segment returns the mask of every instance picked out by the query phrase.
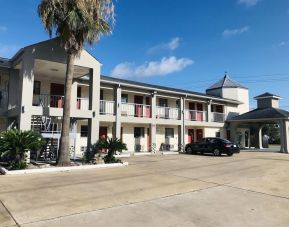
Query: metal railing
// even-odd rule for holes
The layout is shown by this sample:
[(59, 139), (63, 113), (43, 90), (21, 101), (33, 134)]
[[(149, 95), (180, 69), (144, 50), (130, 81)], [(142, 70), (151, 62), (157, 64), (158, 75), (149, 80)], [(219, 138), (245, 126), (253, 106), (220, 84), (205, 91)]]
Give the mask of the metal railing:
[(202, 121), (207, 121), (207, 111), (190, 110), (185, 110), (185, 119), (191, 121), (199, 121), (204, 122)]
[(114, 109), (115, 105), (113, 104), (116, 102), (112, 101), (100, 100), (100, 114), (105, 115), (114, 115), (114, 111), (115, 113)]
[(212, 112), (211, 115), (212, 116), (211, 121), (214, 122), (225, 122), (225, 114), (224, 113)]
[(89, 108), (89, 99), (87, 98), (77, 98), (77, 109), (82, 110), (88, 110)]
[(180, 118), (180, 109), (178, 108), (163, 107), (157, 106), (157, 118), (168, 119), (175, 119), (179, 120)]
[(139, 117), (150, 118), (151, 116), (151, 107), (152, 106), (143, 104), (129, 103), (122, 103), (121, 106), (121, 115), (124, 116), (130, 116)]
[(56, 95), (41, 94), (39, 95), (33, 95), (33, 105), (35, 106), (50, 107), (59, 108), (63, 108), (64, 100), (64, 96)]

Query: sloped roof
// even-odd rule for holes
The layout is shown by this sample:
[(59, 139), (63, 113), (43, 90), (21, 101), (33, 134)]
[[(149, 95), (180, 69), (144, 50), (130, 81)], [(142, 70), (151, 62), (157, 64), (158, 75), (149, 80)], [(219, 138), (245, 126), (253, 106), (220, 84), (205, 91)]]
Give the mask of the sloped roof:
[(225, 102), (234, 103), (236, 104), (237, 102), (238, 104), (242, 103), (237, 100), (230, 99), (217, 97), (217, 96), (208, 95), (200, 92), (196, 92), (189, 90), (180, 89), (169, 87), (151, 84), (145, 83), (129, 80), (123, 79), (107, 76), (101, 75), (101, 82), (110, 81), (110, 82), (119, 83), (125, 83), (133, 85), (141, 86), (146, 87), (150, 87), (148, 88), (154, 89), (167, 90), (167, 92), (174, 92), (181, 93), (185, 93), (189, 95), (196, 96), (202, 96), (203, 98), (215, 100), (220, 100)]
[(211, 90), (221, 88), (241, 88), (248, 89), (248, 88), (238, 82), (237, 82), (233, 80), (232, 80), (226, 73), (225, 76), (219, 81), (208, 88), (207, 90)]
[(271, 97), (274, 98), (278, 98), (279, 100), (280, 96), (272, 94), (273, 93), (266, 92), (262, 94), (255, 97), (255, 99), (259, 99)]
[(230, 120), (228, 121), (250, 121), (266, 119), (273, 119), (271, 120), (278, 119), (288, 119), (289, 117), (289, 112), (282, 109), (276, 108), (258, 108), (254, 110), (248, 112), (234, 117)]

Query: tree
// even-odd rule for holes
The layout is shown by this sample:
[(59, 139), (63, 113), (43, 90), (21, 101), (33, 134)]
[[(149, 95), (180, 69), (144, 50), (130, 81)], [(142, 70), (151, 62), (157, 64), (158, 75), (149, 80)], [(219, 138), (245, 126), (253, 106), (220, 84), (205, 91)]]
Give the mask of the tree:
[(10, 129), (12, 130), (5, 131), (1, 133), (0, 134), (0, 159), (9, 163), (9, 166), (13, 169), (26, 168), (25, 157), (27, 151), (36, 150), (42, 148), (45, 142), (41, 136), (31, 130), (29, 131), (23, 131), (16, 129)]
[(70, 165), (69, 142), (70, 114), (71, 91), (74, 68), (74, 62), (76, 57), (78, 57), (83, 49), (85, 42), (91, 45), (99, 39), (102, 34), (107, 34), (111, 32), (114, 21), (114, 7), (113, 0), (42, 0), (38, 7), (38, 13), (46, 30), (51, 38), (54, 31), (56, 36), (60, 42), (60, 44), (65, 50), (67, 54), (67, 62), (65, 84), (65, 92), (63, 112), (61, 137), (60, 141), (59, 154), (57, 161), (57, 166), (65, 166)]
[(122, 152), (122, 150), (127, 150), (127, 145), (124, 143), (119, 139), (115, 138), (116, 139), (110, 138), (108, 138), (102, 142), (100, 147), (103, 148), (107, 149), (107, 154), (104, 158), (105, 163), (112, 163), (121, 162), (121, 160), (117, 159), (116, 159), (114, 155), (115, 155), (117, 151), (120, 152)]

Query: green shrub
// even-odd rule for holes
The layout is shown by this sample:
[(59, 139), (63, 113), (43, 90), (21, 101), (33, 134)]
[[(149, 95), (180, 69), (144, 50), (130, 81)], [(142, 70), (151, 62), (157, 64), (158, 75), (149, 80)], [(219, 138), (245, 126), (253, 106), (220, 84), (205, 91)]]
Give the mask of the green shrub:
[(121, 163), (121, 160), (114, 157), (117, 151), (120, 152), (122, 152), (122, 150), (127, 150), (127, 148), (126, 144), (121, 141), (122, 140), (116, 138), (114, 139), (106, 138), (108, 139), (101, 139), (99, 140), (94, 144), (86, 151), (84, 156), (87, 163), (91, 162), (94, 160), (95, 154), (100, 153), (102, 153), (102, 150), (106, 150), (107, 152), (106, 156), (103, 158), (105, 163)]
[(41, 136), (33, 131), (23, 131), (16, 129), (12, 129), (7, 131), (0, 133), (0, 160), (8, 163), (11, 170), (12, 169), (23, 169), (27, 167), (25, 160), (27, 151), (36, 150), (41, 148), (45, 142)]
[(116, 138), (114, 139), (107, 138), (104, 142), (102, 148), (107, 149), (107, 154), (104, 158), (105, 163), (121, 163), (121, 161), (120, 159), (116, 159), (114, 156), (118, 150), (119, 153), (120, 152), (124, 151), (122, 150), (127, 150), (127, 148), (126, 144), (121, 141), (121, 140)]

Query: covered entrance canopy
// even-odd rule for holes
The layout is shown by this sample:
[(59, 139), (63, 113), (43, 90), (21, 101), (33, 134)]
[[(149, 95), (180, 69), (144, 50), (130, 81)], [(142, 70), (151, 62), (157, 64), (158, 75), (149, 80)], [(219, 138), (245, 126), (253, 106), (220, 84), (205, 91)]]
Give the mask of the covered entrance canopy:
[(237, 128), (244, 127), (253, 129), (255, 138), (254, 139), (255, 142), (254, 145), (257, 148), (262, 148), (262, 129), (265, 124), (278, 124), (280, 129), (281, 152), (285, 153), (289, 153), (289, 140), (288, 136), (289, 122), (289, 112), (285, 110), (279, 109), (279, 101), (280, 97), (269, 93), (265, 93), (254, 98), (257, 100), (257, 109), (248, 112), (237, 116), (227, 121), (230, 123), (231, 139), (234, 143), (238, 141)]

